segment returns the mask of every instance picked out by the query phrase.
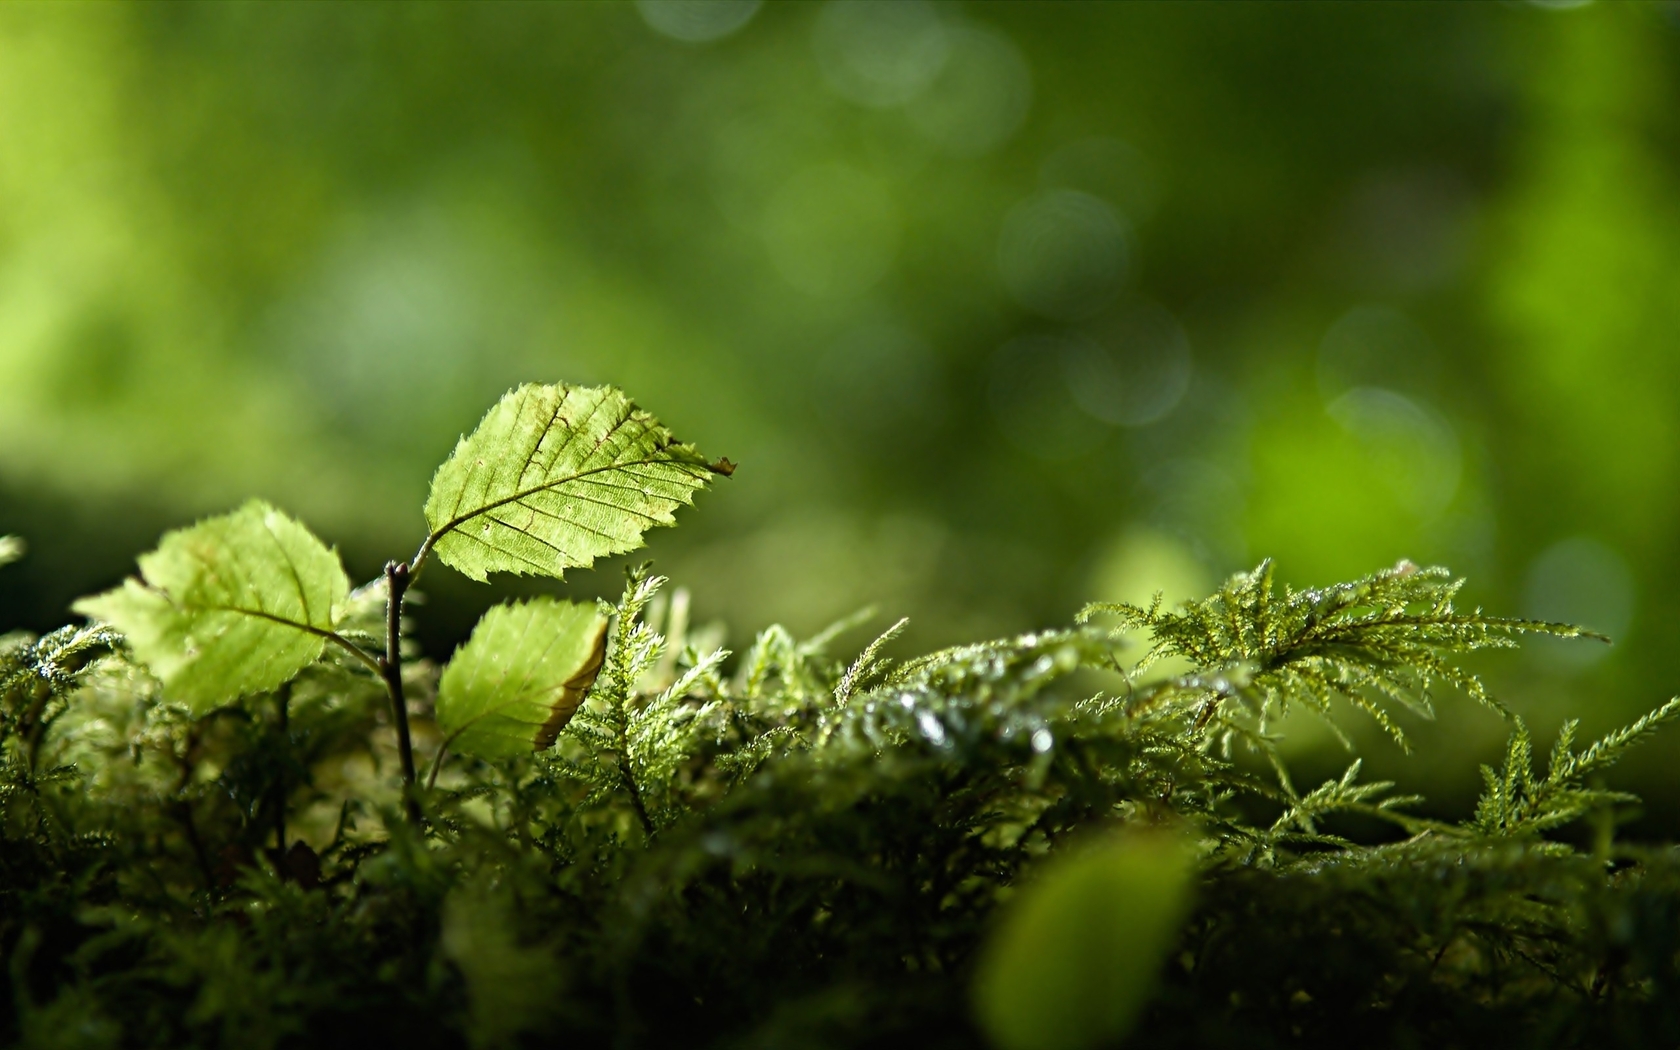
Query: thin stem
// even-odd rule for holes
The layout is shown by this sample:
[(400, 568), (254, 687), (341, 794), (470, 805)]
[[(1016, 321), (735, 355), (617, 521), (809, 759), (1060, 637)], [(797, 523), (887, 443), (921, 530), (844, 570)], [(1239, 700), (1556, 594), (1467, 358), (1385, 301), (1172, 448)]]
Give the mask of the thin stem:
[(654, 837), (655, 829), (639, 789), (629, 766), (628, 757), (621, 753), (620, 770), (624, 785), (627, 789), (645, 835), (650, 840)]
[(275, 798), (276, 846), (279, 856), (283, 857), (286, 849), (286, 807), (287, 803), (286, 768), (292, 758), (289, 733), (289, 701), (292, 687), (289, 681), (276, 691), (278, 715), (278, 727), (284, 749), (281, 756), (281, 762), (274, 788)]
[(354, 657), (362, 662), (377, 674), (383, 675), (383, 666), (381, 660), (376, 656), (368, 652), (348, 639), (334, 632), (323, 632), (326, 639), (341, 646)]
[(1211, 720), (1216, 712), (1221, 701), (1225, 698), (1226, 694), (1217, 692), (1206, 700), (1199, 711), (1190, 731), (1193, 734), (1198, 733), (1204, 729)]
[(408, 564), (393, 561), (387, 563), (385, 570), (388, 592), (386, 654), (378, 663), (391, 699), (402, 771), (405, 809), (410, 822), (419, 827), (421, 814), (415, 791), (416, 776), (404, 689), (401, 674), (400, 635), (403, 600), (411, 578)]
[(409, 568), (409, 580), (411, 584), (424, 569), (428, 555), (435, 544), (449, 528), (430, 534), (425, 538), (408, 564)]
[(195, 726), (189, 729), (184, 747), (177, 757), (179, 775), (174, 793), (173, 808), (178, 819), (182, 824), (187, 840), (204, 881), (206, 892), (214, 892), (217, 884), (216, 874), (210, 862), (197, 827), (191, 801), (184, 793), (191, 782), (195, 764), (195, 755), (199, 742), (199, 728)]
[[(457, 738), (474, 724), (479, 718), (475, 718), (455, 730), (442, 740), (433, 758), (426, 785), (428, 791), (432, 790), (442, 765), (448, 754), (450, 747)], [(490, 714), (498, 708), (492, 708)]]
[[(636, 780), (633, 770), (626, 707), (629, 697), (630, 686), (626, 677), (623, 691), (614, 695), (611, 716), (611, 722), (616, 740), (616, 760), (622, 783), (629, 795), (635, 812), (647, 839), (651, 841), (655, 833), (655, 828)], [(627, 632), (621, 630), (620, 645)], [(621, 619), (621, 626), (628, 621)]]
[(28, 767), (32, 774), (38, 764), (40, 747), (44, 738), (46, 708), (52, 699), (52, 693), (46, 686), (40, 686), (40, 698), (27, 709), (21, 719), (21, 727), (26, 738)]
[(210, 862), (198, 830), (191, 802), (183, 799), (175, 802), (174, 806), (178, 818), (181, 822), (207, 892), (213, 892), (217, 885), (216, 873)]
[(427, 778), (426, 787), (428, 792), (433, 789), (439, 772), (448, 751), (449, 741), (445, 740), (439, 747), (435, 755)]

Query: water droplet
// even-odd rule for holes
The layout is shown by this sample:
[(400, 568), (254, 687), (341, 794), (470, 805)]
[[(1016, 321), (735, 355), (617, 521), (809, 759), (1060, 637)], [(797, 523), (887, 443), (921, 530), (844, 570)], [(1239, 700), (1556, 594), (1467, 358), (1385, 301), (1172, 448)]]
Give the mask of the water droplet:
[(947, 740), (945, 729), (936, 716), (932, 712), (922, 711), (918, 717), (918, 724), (924, 736), (935, 746), (944, 746)]

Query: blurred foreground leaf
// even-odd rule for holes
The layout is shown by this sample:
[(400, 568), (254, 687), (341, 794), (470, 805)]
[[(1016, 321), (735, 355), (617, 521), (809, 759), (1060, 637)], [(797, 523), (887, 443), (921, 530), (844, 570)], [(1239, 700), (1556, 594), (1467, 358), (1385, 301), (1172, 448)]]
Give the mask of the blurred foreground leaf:
[(520, 944), (514, 902), (484, 879), (461, 884), (450, 893), (443, 908), (440, 948), (465, 979), (469, 1005), (468, 1035), (472, 1046), (485, 1049), (514, 1045), (519, 1034), (536, 1029), (551, 1018), (564, 977), (552, 949)]
[(1009, 907), (982, 956), (975, 986), (975, 1007), (982, 1028), (999, 1050), (1082, 1050), (1116, 1041), (1129, 1030), (1154, 984), (1164, 956), (1188, 910), (1192, 854), (1183, 842), (1159, 835), (1113, 839), (1053, 860)]

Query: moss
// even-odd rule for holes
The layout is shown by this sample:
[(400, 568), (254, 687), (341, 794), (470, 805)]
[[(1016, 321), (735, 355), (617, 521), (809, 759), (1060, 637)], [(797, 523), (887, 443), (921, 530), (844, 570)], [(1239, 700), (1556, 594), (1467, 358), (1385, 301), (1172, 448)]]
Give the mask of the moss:
[[(0, 656), (5, 763), (0, 783), (0, 954), (6, 963), (0, 1034), (25, 1046), (274, 1047), (400, 1043), (410, 1046), (983, 1046), (968, 1005), (976, 954), (1023, 875), (1092, 829), (1131, 825), (1187, 828), (1198, 847), (1195, 902), (1130, 1046), (1536, 1046), (1671, 1045), (1679, 1033), (1680, 865), (1671, 851), (1616, 846), (1603, 817), (1626, 798), (1584, 784), (1674, 710), (1577, 754), (1565, 745), (1543, 777), (1531, 772), (1522, 729), (1477, 814), (1460, 826), (1427, 821), (1355, 773), (1300, 793), (1275, 755), (1272, 720), (1291, 704), (1335, 713), (1334, 699), (1381, 714), (1443, 680), (1481, 698), (1481, 684), (1446, 662), (1453, 654), (1555, 627), (1454, 612), (1450, 577), (1404, 566), (1337, 589), (1276, 595), (1265, 571), (1236, 577), (1212, 598), (1174, 610), (1110, 609), (1195, 667), (1154, 683), (1124, 681), (1113, 669), (1117, 630), (1087, 624), (949, 650), (895, 665), (875, 646), (849, 665), (774, 628), (738, 660), (698, 652), (654, 598), (662, 580), (633, 575), (597, 686), (553, 749), (508, 761), (450, 760), (423, 801), (424, 826), (405, 822), (390, 784), (396, 758), (377, 683), (352, 660), (321, 662), (288, 686), (195, 721), (104, 631), (72, 628), (38, 641), (14, 636)], [(1338, 814), (1376, 815), (1396, 828), (1388, 843), (1358, 844), (1332, 833)], [(1601, 828), (1589, 853), (1548, 838), (1564, 822), (1585, 819)], [(423, 699), (413, 705), (417, 747), (436, 746)], [(418, 660), (406, 672), (421, 697), (436, 671)]]

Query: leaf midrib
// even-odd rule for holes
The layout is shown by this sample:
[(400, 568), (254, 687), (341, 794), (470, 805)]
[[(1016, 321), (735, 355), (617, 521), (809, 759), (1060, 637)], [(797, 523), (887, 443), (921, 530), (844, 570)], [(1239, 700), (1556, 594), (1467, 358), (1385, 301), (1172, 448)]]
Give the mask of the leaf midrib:
[(188, 613), (203, 613), (222, 612), (248, 616), (286, 626), (337, 644), (377, 672), (381, 670), (378, 661), (365, 650), (336, 631), (297, 621), (265, 610), (215, 604), (202, 604), (176, 600), (165, 591), (147, 584), (142, 584), (149, 590), (164, 597), (173, 607)]
[[(642, 466), (663, 464), (677, 466), (693, 465), (671, 457), (648, 458), (608, 464), (582, 471), (534, 486), (485, 504), (471, 511), (458, 515), (433, 531), (423, 545), (422, 552), (428, 552), (445, 536), (475, 518), (538, 493), (555, 489), (596, 474)], [(415, 557), (415, 564), (419, 563), (424, 557), (424, 553)]]

